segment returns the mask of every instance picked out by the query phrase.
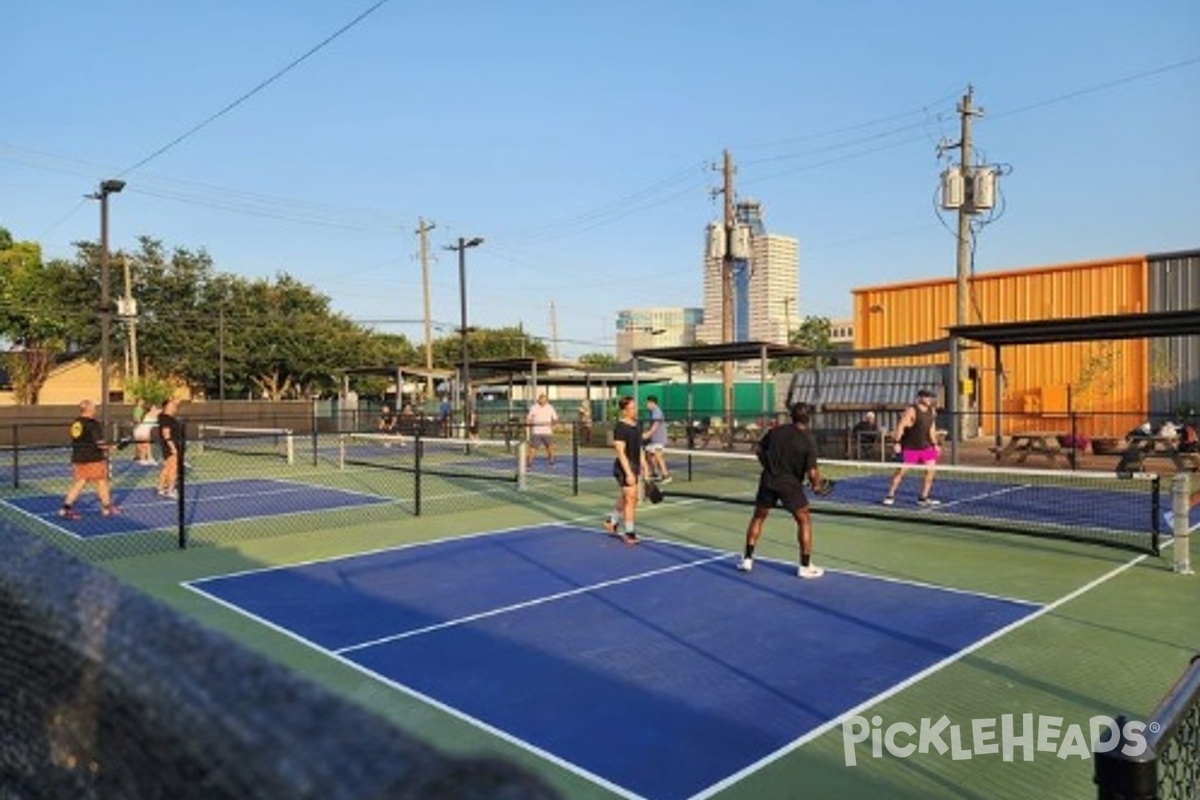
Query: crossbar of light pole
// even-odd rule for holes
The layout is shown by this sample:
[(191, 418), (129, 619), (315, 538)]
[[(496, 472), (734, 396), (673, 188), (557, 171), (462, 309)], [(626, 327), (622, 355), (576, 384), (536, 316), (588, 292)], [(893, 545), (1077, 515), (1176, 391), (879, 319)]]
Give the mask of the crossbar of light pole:
[(445, 245), (444, 249), (458, 252), (461, 337), (461, 361), (462, 365), (461, 388), (461, 407), (464, 436), (468, 431), (471, 417), (472, 401), (470, 386), (470, 365), (467, 340), (468, 332), (467, 295), (465, 250), (482, 245), (484, 239), (480, 237), (467, 238), (459, 237), (456, 245)]

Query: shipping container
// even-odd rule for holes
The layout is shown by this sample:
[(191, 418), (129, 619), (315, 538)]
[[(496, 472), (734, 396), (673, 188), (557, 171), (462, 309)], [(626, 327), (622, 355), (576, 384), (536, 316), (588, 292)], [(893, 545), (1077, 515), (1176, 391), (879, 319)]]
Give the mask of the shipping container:
[[(968, 431), (989, 435), (995, 434), (994, 382), (1001, 382), (1001, 433), (1008, 434), (1016, 430), (1065, 430), (1071, 411), (1080, 415), (1076, 432), (1090, 436), (1118, 436), (1126, 433), (1131, 414), (1148, 413), (1149, 344), (1146, 339), (1012, 346), (1000, 349), (1002, 364), (996, 365), (993, 348), (968, 343), (967, 362), (979, 378), (968, 386), (973, 423)], [(1136, 256), (974, 275), (968, 282), (968, 324), (1016, 322), (1150, 311), (1147, 258)], [(957, 324), (958, 295), (956, 279), (951, 278), (864, 288), (854, 291), (855, 349), (890, 347), (944, 338), (947, 328)], [(946, 363), (945, 355), (884, 360), (870, 359), (855, 360), (860, 366), (886, 366)]]
[[(1196, 336), (1166, 338), (1151, 342), (1149, 359), (1150, 409), (1155, 416), (1173, 416), (1190, 411), (1200, 415), (1200, 330)], [(1200, 309), (1200, 249), (1182, 252), (1148, 256), (1150, 311), (1180, 311)]]

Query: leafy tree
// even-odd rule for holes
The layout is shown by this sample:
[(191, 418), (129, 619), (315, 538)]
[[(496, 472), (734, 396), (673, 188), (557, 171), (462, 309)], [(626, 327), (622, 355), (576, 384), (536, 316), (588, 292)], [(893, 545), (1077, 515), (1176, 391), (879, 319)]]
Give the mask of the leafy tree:
[[(832, 327), (829, 318), (817, 316), (807, 316), (796, 329), (791, 331), (789, 337), (789, 345), (817, 351), (832, 351)], [(833, 358), (825, 356), (802, 356), (779, 359), (772, 363), (771, 370), (775, 374), (814, 368), (819, 365), (823, 366), (832, 363)]]
[(89, 292), (69, 266), (61, 262), (42, 263), (40, 247), (36, 243), (15, 241), (7, 230), (0, 228), (0, 334), (9, 340), (14, 348), (5, 358), (17, 403), (36, 404), (41, 390), (58, 356), (66, 352), (73, 337), (86, 327), (77, 311), (73, 299)]
[(617, 360), (615, 356), (609, 353), (603, 352), (593, 352), (583, 354), (577, 358), (577, 362), (582, 366), (589, 367), (601, 367), (612, 366), (616, 364)]
[[(520, 327), (509, 326), (495, 329), (473, 328), (467, 334), (467, 348), (469, 357), (473, 362), (491, 359), (522, 358), (549, 359), (549, 354), (544, 342), (529, 336)], [(461, 361), (462, 341), (458, 334), (435, 339), (432, 344), (435, 365), (445, 368), (451, 368)]]

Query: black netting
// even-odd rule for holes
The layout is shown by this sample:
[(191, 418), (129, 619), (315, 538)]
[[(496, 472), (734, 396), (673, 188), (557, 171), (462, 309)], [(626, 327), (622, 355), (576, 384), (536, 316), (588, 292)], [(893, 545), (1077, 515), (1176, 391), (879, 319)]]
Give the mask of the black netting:
[(0, 670), (0, 796), (23, 800), (74, 798), (227, 798), (241, 800), (291, 798), (337, 799), (430, 798), (550, 798), (556, 796), (536, 780), (499, 761), (448, 759), (381, 720), (123, 586), (114, 579), (31, 536), (0, 525)]

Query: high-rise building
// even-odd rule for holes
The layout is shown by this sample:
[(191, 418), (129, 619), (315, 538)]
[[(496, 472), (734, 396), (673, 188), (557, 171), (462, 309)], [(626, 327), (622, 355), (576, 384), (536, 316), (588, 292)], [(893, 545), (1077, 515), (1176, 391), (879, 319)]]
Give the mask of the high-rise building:
[(698, 308), (666, 307), (625, 309), (618, 313), (616, 325), (616, 356), (619, 361), (625, 361), (631, 358), (632, 351), (636, 349), (691, 345), (695, 343), (697, 326), (702, 316), (702, 311)]
[[(764, 341), (786, 345), (790, 330), (798, 324), (798, 290), (799, 246), (797, 238), (768, 233), (763, 222), (761, 203), (752, 200), (738, 201), (735, 207), (735, 218), (738, 229), (734, 239), (744, 241), (748, 233), (748, 258), (734, 258), (733, 281), (734, 341)], [(712, 223), (708, 228), (708, 249), (705, 256), (703, 289), (704, 319), (697, 332), (697, 340), (707, 343), (722, 342), (722, 254), (724, 235), (722, 223)]]

